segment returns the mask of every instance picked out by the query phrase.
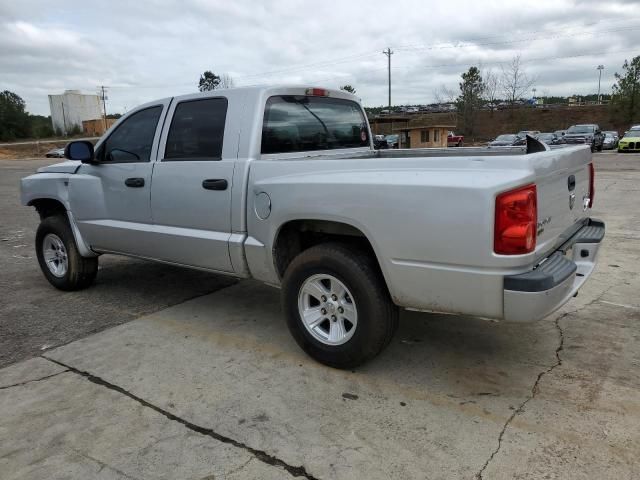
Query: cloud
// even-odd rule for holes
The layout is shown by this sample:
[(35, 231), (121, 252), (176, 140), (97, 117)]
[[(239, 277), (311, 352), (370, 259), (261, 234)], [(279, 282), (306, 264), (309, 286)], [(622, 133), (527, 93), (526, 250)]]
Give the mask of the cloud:
[(328, 0), (312, 4), (291, 0), (273, 0), (268, 2), (191, 0), (170, 3), (158, 0), (116, 1), (94, 3), (69, 0), (54, 3), (23, 0), (0, 4), (0, 89), (10, 89), (24, 98), (30, 111), (48, 115), (47, 94), (73, 88), (93, 93), (100, 84), (110, 86), (108, 111), (120, 112), (153, 99), (195, 91), (200, 73), (206, 69), (230, 73), (239, 85), (274, 83), (297, 83), (336, 87), (348, 83), (354, 85), (366, 105), (385, 105), (387, 94), (386, 57), (380, 52), (389, 45), (395, 52), (392, 58), (392, 95), (394, 103), (426, 103), (434, 101), (434, 92), (444, 85), (457, 91), (460, 73), (473, 64), (499, 72), (501, 64), (520, 53), (527, 73), (537, 79), (536, 88), (549, 94), (587, 93), (597, 89), (595, 65), (605, 64), (602, 85), (608, 89), (624, 59), (632, 57), (640, 39), (640, 4), (630, 1), (592, 2), (587, 5), (569, 0), (539, 0), (531, 9), (515, 2), (462, 0), (454, 4), (404, 0), (389, 2), (355, 0), (348, 3)]

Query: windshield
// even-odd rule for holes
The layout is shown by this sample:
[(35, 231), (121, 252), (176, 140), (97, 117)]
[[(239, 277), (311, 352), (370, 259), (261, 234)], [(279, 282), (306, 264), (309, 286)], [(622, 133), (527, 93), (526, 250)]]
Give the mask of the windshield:
[(503, 134), (505, 135), (500, 135), (494, 140), (497, 141), (513, 141), (516, 139), (516, 135), (510, 134)]
[(392, 135), (388, 135), (384, 138), (388, 139), (386, 140), (397, 141), (398, 137), (398, 135), (396, 134)]
[(554, 136), (553, 134), (540, 134), (538, 137), (538, 139), (543, 140), (553, 140)]
[(593, 133), (595, 127), (587, 125), (582, 126), (578, 125), (579, 126), (573, 126), (568, 129), (567, 133), (572, 134), (582, 134)]
[(270, 97), (267, 102), (264, 115), (262, 138), (262, 154), (364, 147), (369, 146), (368, 128), (362, 110), (356, 102), (342, 99), (324, 97), (287, 95)]
[(625, 137), (640, 137), (640, 129), (632, 129), (627, 132), (626, 131)]

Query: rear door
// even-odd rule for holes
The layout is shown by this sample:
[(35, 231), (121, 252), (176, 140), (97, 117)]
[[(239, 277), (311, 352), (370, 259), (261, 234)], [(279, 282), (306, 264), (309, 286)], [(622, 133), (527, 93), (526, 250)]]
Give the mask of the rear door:
[(170, 110), (160, 145), (159, 160), (154, 167), (151, 191), (151, 213), (156, 232), (153, 244), (153, 257), (176, 263), (227, 272), (233, 272), (228, 246), (231, 230), (231, 199), (233, 171), (237, 154), (237, 135), (229, 135), (226, 129), (229, 100), (224, 96), (203, 98), (199, 95), (175, 101)]

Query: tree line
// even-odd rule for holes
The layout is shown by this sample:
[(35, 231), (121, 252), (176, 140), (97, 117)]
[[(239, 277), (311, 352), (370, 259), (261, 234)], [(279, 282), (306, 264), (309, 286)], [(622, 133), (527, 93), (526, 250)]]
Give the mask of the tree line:
[(13, 92), (7, 90), (0, 92), (0, 141), (9, 141), (28, 138), (40, 138), (53, 136), (54, 132), (52, 127), (51, 118), (39, 115), (31, 115), (26, 110), (26, 105), (24, 101), (20, 96)]
[[(536, 80), (524, 71), (520, 56), (516, 56), (498, 72), (488, 71), (483, 73), (478, 66), (472, 66), (465, 72), (461, 74), (461, 81), (459, 85), (459, 93), (450, 100), (456, 104), (457, 109), (465, 135), (473, 135), (477, 111), (482, 108), (488, 106), (493, 111), (497, 104), (504, 102), (511, 106), (528, 96), (528, 92), (533, 90)], [(631, 124), (640, 121), (640, 56), (636, 56), (630, 62), (625, 60), (621, 72), (615, 72), (616, 82), (613, 86), (612, 95), (600, 95), (600, 99), (597, 94), (583, 96), (584, 100), (599, 100), (604, 99), (609, 100), (609, 105), (624, 122)], [(563, 97), (549, 97), (542, 95), (547, 104), (560, 103), (559, 100), (568, 101)]]

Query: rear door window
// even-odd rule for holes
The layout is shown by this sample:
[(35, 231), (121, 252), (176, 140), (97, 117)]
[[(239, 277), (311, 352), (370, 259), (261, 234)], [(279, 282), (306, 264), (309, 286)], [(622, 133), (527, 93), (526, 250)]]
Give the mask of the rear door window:
[(163, 161), (207, 160), (220, 160), (222, 155), (224, 131), (227, 109), (227, 98), (209, 98), (205, 99), (181, 102), (176, 107), (168, 134)]
[(264, 115), (261, 150), (263, 154), (284, 153), (362, 147), (369, 147), (368, 128), (361, 108), (357, 103), (349, 100), (325, 97), (293, 96), (275, 96), (268, 99)]

